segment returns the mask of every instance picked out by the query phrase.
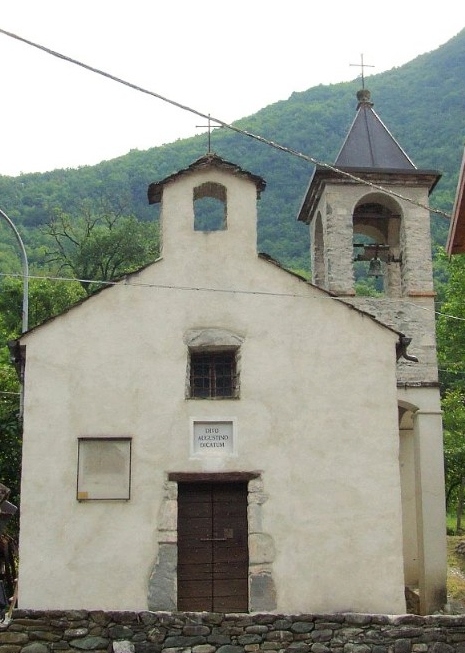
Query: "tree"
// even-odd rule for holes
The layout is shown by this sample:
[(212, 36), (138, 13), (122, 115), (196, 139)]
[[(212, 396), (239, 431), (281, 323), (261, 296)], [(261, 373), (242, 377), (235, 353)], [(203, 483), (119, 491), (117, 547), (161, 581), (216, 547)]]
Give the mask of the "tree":
[[(134, 216), (124, 215), (120, 212), (108, 211), (96, 213), (85, 204), (78, 219), (57, 209), (44, 230), (50, 242), (46, 250), (49, 263), (56, 263), (56, 272), (61, 273), (66, 269), (75, 279), (31, 278), (29, 282), (29, 327), (33, 327), (47, 319), (62, 312), (98, 287), (98, 281), (107, 281), (139, 268), (157, 257), (159, 249), (158, 224), (139, 222)], [(10, 488), (13, 503), (19, 504), (22, 426), (20, 422), (19, 409), (20, 387), (16, 373), (9, 359), (8, 342), (18, 337), (21, 331), (22, 299), (22, 278), (5, 276), (0, 283), (0, 480)], [(17, 527), (17, 520), (13, 524), (13, 532)]]
[[(22, 301), (22, 279), (5, 277), (0, 284), (0, 481), (11, 489), (10, 501), (19, 506), (21, 467), (21, 446), (22, 426), (20, 418), (20, 385), (16, 371), (10, 362), (8, 342), (18, 337), (21, 331)], [(75, 281), (69, 282), (44, 279), (30, 279), (29, 288), (29, 325), (32, 327), (59, 313), (86, 295), (80, 285)], [(10, 533), (16, 534), (18, 529), (18, 521), (16, 517), (8, 525)]]
[(0, 371), (0, 481), (11, 490), (10, 500), (16, 505), (19, 501), (21, 454), (21, 427), (19, 419), (19, 383), (12, 365), (0, 364)]
[(449, 262), (443, 252), (440, 252), (438, 261), (442, 271), (448, 278), (447, 283), (441, 283), (441, 296), (442, 300), (437, 325), (438, 357), (439, 361), (442, 397), (446, 484), (446, 494), (449, 510), (455, 505), (457, 509), (457, 521), (460, 526), (465, 486), (465, 303), (464, 299), (465, 287), (465, 256), (454, 256)]
[[(441, 382), (445, 391), (456, 386), (465, 391), (465, 303), (464, 299), (465, 289), (465, 256), (459, 255), (453, 257), (447, 264), (448, 279), (441, 292), (443, 296), (437, 326), (438, 352), (440, 367), (442, 371)], [(439, 253), (440, 259), (444, 260), (445, 254)]]
[(159, 251), (159, 234), (158, 225), (154, 222), (142, 222), (132, 215), (124, 215), (118, 211), (108, 210), (97, 212), (88, 205), (83, 204), (79, 217), (74, 217), (60, 210), (55, 211), (44, 229), (51, 239), (52, 243), (47, 252), (49, 263), (55, 264), (60, 274), (66, 271), (79, 281), (85, 291), (88, 295), (100, 286), (99, 282), (109, 281), (131, 272), (156, 259)]
[[(69, 271), (75, 279), (30, 278), (29, 286), (29, 326), (32, 327), (60, 313), (98, 287), (100, 281), (107, 281), (139, 268), (157, 257), (159, 249), (158, 224), (139, 222), (135, 217), (112, 211), (96, 213), (85, 205), (80, 216), (76, 218), (56, 210), (44, 230), (53, 244), (48, 247), (46, 252), (49, 263), (55, 263), (57, 272)], [(11, 499), (14, 503), (19, 504), (22, 426), (20, 422), (19, 409), (20, 385), (14, 369), (9, 361), (8, 342), (18, 337), (21, 331), (22, 297), (22, 278), (4, 277), (0, 284), (0, 480), (11, 489)], [(18, 527), (15, 521), (13, 529)]]

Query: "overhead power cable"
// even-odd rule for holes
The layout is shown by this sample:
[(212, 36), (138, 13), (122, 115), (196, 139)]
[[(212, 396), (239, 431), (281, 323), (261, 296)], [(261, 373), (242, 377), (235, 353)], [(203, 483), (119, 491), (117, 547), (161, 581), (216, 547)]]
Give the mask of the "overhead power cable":
[[(28, 275), (28, 279), (39, 280), (58, 281), (85, 284), (94, 284), (102, 287), (117, 286), (122, 286), (130, 288), (144, 288), (160, 290), (169, 290), (189, 292), (197, 292), (242, 295), (249, 295), (271, 297), (311, 299), (315, 299), (307, 294), (287, 292), (280, 292), (264, 290), (251, 290), (232, 288), (201, 286), (187, 286), (172, 284), (161, 284), (150, 282), (144, 282), (132, 281), (128, 278), (135, 274), (130, 272), (120, 278), (113, 280), (86, 279), (51, 275)], [(459, 321), (465, 321), (464, 317), (455, 316), (408, 301), (407, 305), (424, 312), (431, 312), (438, 316)], [(363, 308), (351, 303), (349, 298), (327, 294), (323, 297), (318, 297), (319, 301), (323, 299), (342, 302), (359, 308)], [(20, 273), (0, 273), (0, 278), (23, 278)], [(398, 302), (398, 298), (383, 297), (384, 301), (394, 303)], [(370, 297), (359, 296), (352, 299), (370, 299)], [(300, 277), (305, 284), (310, 282)]]
[(444, 211), (427, 206), (392, 190), (368, 181), (330, 164), (320, 161), (309, 155), (304, 154), (298, 151), (261, 136), (227, 123), (220, 119), (200, 111), (116, 76), (39, 44), (13, 33), (0, 28), (0, 33), (38, 49), (60, 59), (78, 66), (123, 85), (172, 105), (180, 109), (194, 114), (207, 120), (212, 121), (225, 128), (250, 138), (281, 151), (346, 177), (358, 183), (365, 185), (422, 208), (446, 218), (450, 220), (450, 215)]

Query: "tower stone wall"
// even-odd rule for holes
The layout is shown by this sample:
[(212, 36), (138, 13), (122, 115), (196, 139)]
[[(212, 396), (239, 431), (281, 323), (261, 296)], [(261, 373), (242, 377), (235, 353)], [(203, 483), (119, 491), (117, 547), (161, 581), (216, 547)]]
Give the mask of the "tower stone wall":
[[(418, 362), (401, 359), (398, 366), (398, 380), (400, 384), (436, 384), (438, 380), (436, 348), (433, 279), (429, 213), (426, 208), (428, 200), (428, 186), (419, 184), (416, 178), (413, 185), (402, 186), (397, 178), (395, 185), (384, 184), (394, 194), (384, 193), (361, 183), (348, 182), (344, 180), (325, 184), (315, 213), (315, 217), (310, 224), (312, 249), (311, 256), (312, 261), (321, 260), (322, 266), (315, 283), (343, 300), (372, 315), (381, 322), (402, 333), (412, 340), (407, 353), (418, 358)], [(384, 279), (384, 293), (378, 297), (357, 296), (355, 290), (354, 259), (354, 232), (353, 217), (356, 207), (362, 203), (371, 201), (386, 204), (394, 216), (386, 227), (387, 239), (394, 230), (393, 221), (400, 221), (397, 241), (391, 241), (389, 251), (395, 261), (383, 265)], [(322, 234), (317, 239), (316, 228), (321, 229)]]

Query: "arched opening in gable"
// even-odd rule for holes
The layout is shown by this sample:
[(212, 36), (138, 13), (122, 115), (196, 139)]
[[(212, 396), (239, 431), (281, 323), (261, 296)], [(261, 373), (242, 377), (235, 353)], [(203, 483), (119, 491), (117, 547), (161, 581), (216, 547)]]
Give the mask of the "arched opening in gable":
[(227, 194), (226, 187), (220, 184), (213, 182), (206, 182), (194, 188), (193, 202), (194, 200), (194, 230), (206, 232), (227, 230)]

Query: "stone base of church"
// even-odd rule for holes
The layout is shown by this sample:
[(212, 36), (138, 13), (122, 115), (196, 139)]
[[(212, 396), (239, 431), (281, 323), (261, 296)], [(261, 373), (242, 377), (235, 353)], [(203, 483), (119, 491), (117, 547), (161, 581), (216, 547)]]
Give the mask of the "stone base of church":
[(330, 651), (349, 653), (386, 653), (393, 651), (400, 653), (461, 653), (465, 639), (465, 616), (436, 615), (421, 617), (414, 615), (395, 616), (362, 614), (311, 614), (289, 615), (264, 613), (242, 614), (159, 612), (112, 612), (79, 610), (67, 611), (40, 611), (16, 610), (9, 624), (0, 624), (0, 653), (19, 651), (34, 653), (45, 653), (50, 650), (105, 651), (116, 653), (158, 653), (162, 651), (202, 653), (238, 653), (258, 651), (288, 651), (292, 653), (326, 653)]

